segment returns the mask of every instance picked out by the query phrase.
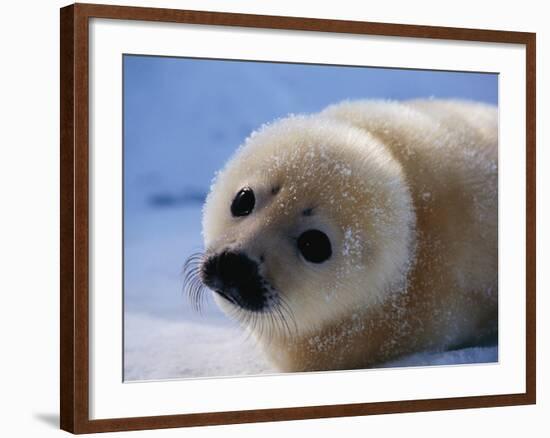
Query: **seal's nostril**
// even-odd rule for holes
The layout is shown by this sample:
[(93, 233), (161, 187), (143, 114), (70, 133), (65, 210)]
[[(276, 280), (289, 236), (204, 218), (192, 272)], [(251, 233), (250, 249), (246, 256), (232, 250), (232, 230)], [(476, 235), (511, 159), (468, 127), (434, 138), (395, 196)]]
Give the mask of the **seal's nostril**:
[(219, 261), (217, 256), (213, 256), (208, 258), (201, 267), (200, 274), (202, 282), (207, 286), (213, 289), (217, 288), (216, 287), (217, 283), (219, 283), (218, 279), (218, 275), (217, 273), (219, 269), (218, 267)]
[(244, 253), (224, 252), (219, 256), (219, 269), (218, 274), (223, 283), (230, 285), (238, 285), (246, 283), (250, 277), (257, 274), (257, 264), (253, 261)]
[(222, 253), (212, 256), (205, 262), (201, 271), (204, 284), (212, 289), (219, 294), (243, 307), (256, 310), (262, 308), (265, 303), (265, 293), (264, 282), (259, 273), (258, 264), (242, 252), (236, 252), (224, 251)]

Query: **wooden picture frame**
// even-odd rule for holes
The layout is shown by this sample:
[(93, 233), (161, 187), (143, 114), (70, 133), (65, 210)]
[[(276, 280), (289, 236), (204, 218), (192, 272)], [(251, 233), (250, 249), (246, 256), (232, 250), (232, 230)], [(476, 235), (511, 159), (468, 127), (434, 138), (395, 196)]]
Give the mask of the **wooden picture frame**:
[[(535, 209), (535, 34), (531, 33), (348, 21), (225, 13), (82, 4), (74, 4), (61, 9), (60, 20), (61, 29), (60, 44), (61, 117), (60, 121), (61, 141), (61, 221), (60, 322), (61, 402), (61, 428), (74, 433), (84, 433), (191, 426), (322, 418), (408, 412), (533, 404), (536, 399), (536, 376)], [(89, 410), (89, 280), (89, 149), (89, 22), (90, 18), (99, 18), (239, 27), (371, 35), (516, 44), (526, 47), (526, 231), (526, 349), (525, 366), (526, 372), (525, 393), (519, 393), (449, 398), (310, 406), (286, 408), (101, 419), (90, 419)]]

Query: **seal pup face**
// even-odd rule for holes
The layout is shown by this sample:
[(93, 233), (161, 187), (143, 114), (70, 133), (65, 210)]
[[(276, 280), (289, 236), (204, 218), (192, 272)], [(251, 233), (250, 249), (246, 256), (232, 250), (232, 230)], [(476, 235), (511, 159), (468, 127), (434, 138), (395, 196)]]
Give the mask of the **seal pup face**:
[(200, 265), (201, 281), (214, 292), (216, 302), (225, 312), (241, 321), (260, 336), (258, 327), (267, 328), (270, 334), (284, 336), (286, 332), (309, 333), (347, 314), (380, 303), (397, 284), (405, 280), (412, 243), (411, 229), (414, 225), (412, 202), (400, 166), (380, 143), (366, 132), (344, 123), (319, 116), (293, 116), (266, 126), (250, 136), (218, 176), (212, 186), (203, 210), (203, 232), (206, 251)]

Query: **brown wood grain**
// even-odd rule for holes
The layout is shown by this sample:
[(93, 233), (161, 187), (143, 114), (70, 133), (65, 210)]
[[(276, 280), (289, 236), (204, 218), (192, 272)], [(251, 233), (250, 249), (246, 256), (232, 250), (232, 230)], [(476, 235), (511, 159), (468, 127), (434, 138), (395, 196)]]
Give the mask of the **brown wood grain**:
[(74, 7), (70, 6), (61, 10), (60, 20), (61, 24), (60, 35), (60, 154), (60, 305), (60, 404), (61, 428), (67, 430), (74, 430), (73, 414), (74, 410), (74, 390), (72, 386), (74, 381), (74, 320), (75, 316), (73, 306), (75, 290), (73, 286), (74, 280), (74, 262), (73, 258), (74, 248), (74, 183), (73, 179), (74, 175), (73, 161), (74, 157), (74, 74), (73, 70), (74, 60), (73, 33), (74, 29), (73, 22)]
[(526, 181), (526, 284), (526, 397), (532, 404), (536, 403), (536, 38), (535, 34), (531, 34), (526, 44)]
[[(535, 177), (536, 108), (535, 93), (535, 37), (533, 33), (333, 20), (287, 17), (84, 4), (76, 4), (60, 9), (60, 83), (60, 234), (61, 238), (60, 273), (60, 362), (60, 396), (61, 428), (74, 433), (82, 433), (289, 420), (455, 409), (533, 404), (536, 400), (536, 295), (535, 274), (536, 270)], [(517, 394), (370, 403), (175, 415), (89, 420), (89, 355), (88, 260), (89, 238), (88, 215), (88, 128), (89, 107), (88, 88), (88, 24), (91, 17), (115, 19), (150, 21), (341, 33), (522, 44), (526, 46), (526, 92), (527, 221), (526, 342), (526, 393)]]

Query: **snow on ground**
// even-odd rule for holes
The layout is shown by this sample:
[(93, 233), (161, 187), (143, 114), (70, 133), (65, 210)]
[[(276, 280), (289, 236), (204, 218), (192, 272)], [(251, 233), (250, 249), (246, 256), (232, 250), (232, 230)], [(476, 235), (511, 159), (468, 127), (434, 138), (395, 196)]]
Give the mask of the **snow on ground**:
[(397, 367), (429, 366), (440, 365), (451, 365), (468, 364), (498, 362), (498, 346), (490, 346), (488, 347), (474, 347), (442, 352), (425, 352), (417, 353), (392, 361), (385, 363), (382, 367), (386, 368)]
[[(124, 60), (124, 208), (124, 362), (125, 380), (164, 379), (273, 373), (252, 341), (211, 302), (201, 315), (194, 312), (182, 293), (182, 265), (191, 253), (202, 250), (201, 223), (201, 208), (212, 178), (248, 134), (262, 124), (291, 113), (319, 111), (327, 105), (344, 99), (373, 98), (457, 97), (497, 103), (497, 75), (383, 69), (324, 67), (315, 66), (194, 60), (131, 56)], [(497, 361), (497, 347), (485, 347), (442, 353), (420, 353), (391, 363), (386, 366), (417, 366)]]
[(206, 317), (203, 322), (193, 321), (175, 321), (131, 312), (126, 318), (124, 327), (132, 333), (125, 345), (125, 380), (151, 380), (180, 378), (249, 375), (260, 374), (273, 371), (263, 358), (251, 338), (246, 336), (243, 331), (229, 323), (212, 324)]
[[(128, 337), (125, 346), (125, 381), (171, 379), (201, 377), (226, 377), (242, 375), (272, 374), (277, 373), (264, 358), (252, 339), (246, 336), (242, 330), (229, 323), (212, 324), (206, 318), (204, 322), (190, 321), (175, 321), (131, 312), (125, 319), (126, 330), (131, 332), (132, 336)], [(477, 347), (445, 352), (428, 352), (418, 353), (384, 364), (381, 368), (439, 365), (451, 365), (496, 362), (498, 358), (498, 348), (494, 347)]]

